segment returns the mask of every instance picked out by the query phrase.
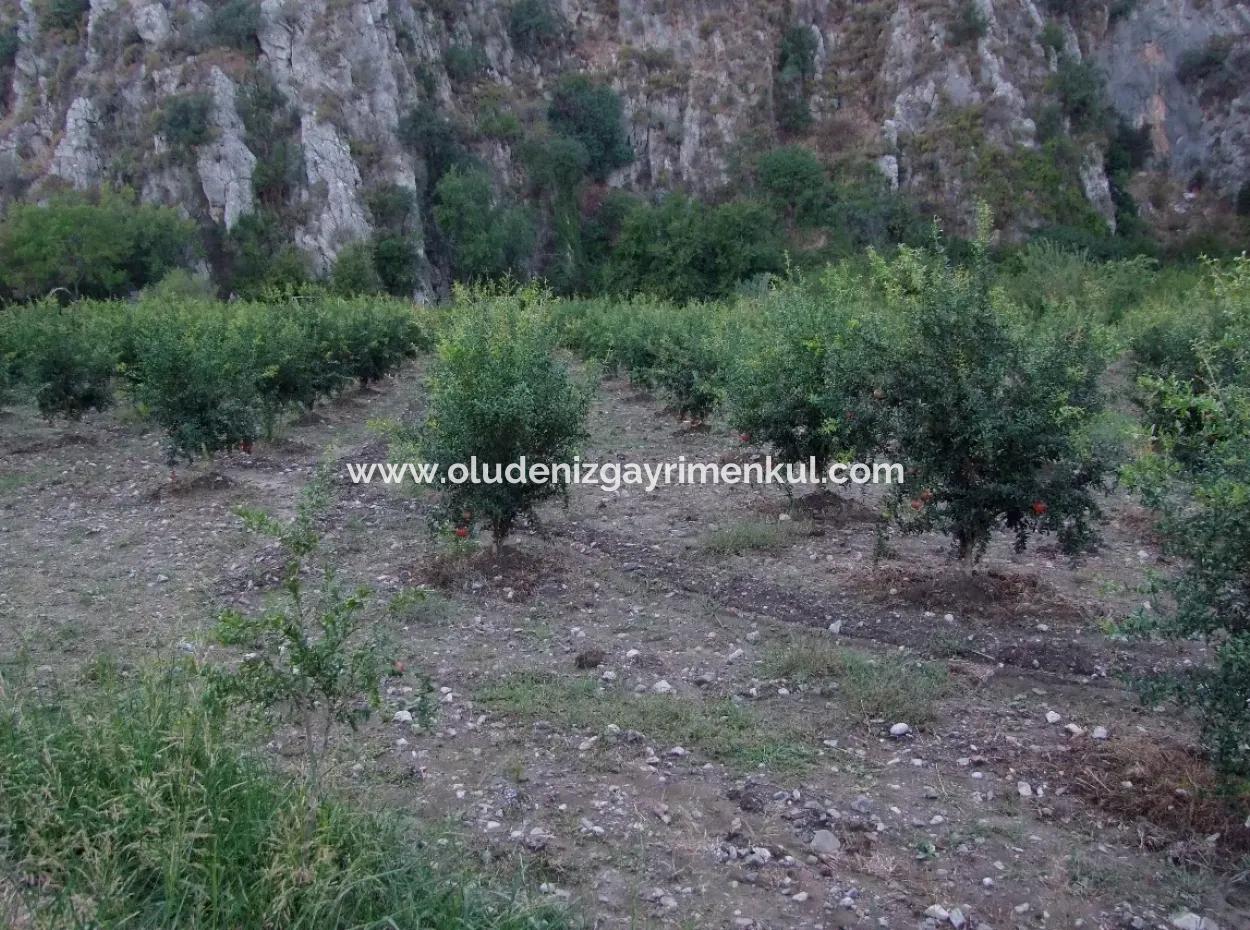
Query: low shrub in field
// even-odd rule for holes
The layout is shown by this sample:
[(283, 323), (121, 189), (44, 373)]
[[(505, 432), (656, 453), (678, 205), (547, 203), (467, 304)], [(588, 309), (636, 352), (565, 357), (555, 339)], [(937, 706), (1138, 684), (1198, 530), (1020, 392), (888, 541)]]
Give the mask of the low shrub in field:
[(1139, 617), (1139, 625), (1178, 638), (1202, 638), (1212, 646), (1213, 666), (1195, 669), (1174, 679), (1167, 690), (1201, 712), (1205, 743), (1223, 770), (1250, 778), (1250, 389), (1218, 386), (1197, 396), (1194, 386), (1173, 380), (1158, 387), (1164, 406), (1199, 414), (1197, 423), (1187, 417), (1173, 426), (1155, 429), (1158, 449), (1133, 466), (1132, 481), (1161, 515), (1159, 529), (1167, 552), (1181, 561), (1181, 575), (1156, 582), (1175, 604), (1173, 609)]
[(1174, 606), (1139, 616), (1137, 625), (1178, 638), (1202, 638), (1212, 647), (1213, 665), (1195, 669), (1172, 680), (1171, 693), (1200, 711), (1205, 743), (1222, 769), (1243, 778), (1250, 777), (1250, 376), (1250, 262), (1242, 258), (1230, 268), (1213, 272), (1214, 317), (1219, 321), (1219, 336), (1199, 340), (1192, 346), (1201, 375), (1190, 379), (1173, 376), (1146, 378), (1152, 447), (1130, 470), (1131, 482), (1160, 514), (1159, 529), (1167, 552), (1181, 561), (1180, 574), (1157, 582)]
[(878, 315), (870, 312), (863, 284), (846, 269), (830, 269), (821, 288), (789, 286), (769, 294), (760, 302), (750, 326), (739, 330), (740, 337), (729, 351), (729, 415), (732, 423), (750, 442), (770, 446), (775, 456), (784, 462), (805, 463), (813, 457), (821, 470), (833, 462), (866, 460), (885, 442), (881, 400), (874, 392), (884, 381), (886, 363)]
[(1098, 342), (1080, 327), (1028, 328), (994, 308), (983, 245), (977, 245), (971, 266), (956, 269), (941, 251), (930, 255), (905, 249), (893, 264), (877, 259), (876, 278), (891, 311), (900, 322), (898, 342), (891, 348), (888, 375), (879, 389), (890, 412), (888, 434), (909, 471), (907, 485), (898, 486), (891, 511), (906, 533), (938, 530), (951, 535), (959, 558), (982, 555), (994, 532), (1004, 528), (1014, 534), (1020, 550), (1034, 532), (1054, 532), (1065, 552), (1078, 552), (1093, 545), (1099, 509), (1094, 498), (1108, 465), (1085, 433), (1102, 405), (1097, 380), (1104, 363)]
[(43, 703), (15, 694), (11, 686), (0, 693), (0, 845), (33, 927), (126, 927), (138, 930), (228, 930), (277, 926), (290, 930), (343, 930), (384, 926), (458, 930), (552, 930), (569, 925), (566, 916), (484, 883), (448, 845), (439, 844), (436, 856), (397, 819), (369, 812), (332, 797), (314, 804), (303, 790), (270, 772), (256, 757), (240, 748), (224, 716), (209, 711), (199, 697), (192, 670), (182, 667), (124, 684), (113, 675), (87, 693), (67, 692)]
[[(104, 319), (95, 318), (92, 305), (73, 305), (64, 309), (50, 300), (13, 311), (0, 324), (0, 367), (9, 367), (14, 380), (23, 383), (33, 392), (41, 414), (50, 420), (57, 416), (77, 421), (88, 410), (101, 410), (111, 406), (113, 399), (112, 380), (116, 372), (116, 360)], [(8, 366), (1, 365), (4, 355), (9, 358)]]
[(454, 464), (468, 464), (474, 457), (484, 474), (495, 478), (488, 483), (446, 484), (446, 515), (464, 529), (478, 523), (489, 526), (497, 548), (519, 519), (539, 502), (568, 492), (565, 481), (505, 483), (503, 469), (525, 457), (529, 463), (570, 463), (586, 435), (585, 424), (590, 398), (589, 388), (575, 383), (564, 365), (554, 357), (555, 335), (545, 315), (549, 296), (533, 287), (514, 293), (460, 292), (456, 314), (439, 345), (429, 384), (429, 415), (420, 434), (423, 460), (440, 464), (443, 473)]
[(151, 418), (166, 431), (169, 462), (193, 459), (240, 446), (248, 446), (261, 434), (262, 406), (254, 351), (238, 338), (231, 320), (225, 311), (209, 305), (183, 317), (177, 325), (152, 325), (138, 351), (134, 366), (127, 371), (134, 396)]

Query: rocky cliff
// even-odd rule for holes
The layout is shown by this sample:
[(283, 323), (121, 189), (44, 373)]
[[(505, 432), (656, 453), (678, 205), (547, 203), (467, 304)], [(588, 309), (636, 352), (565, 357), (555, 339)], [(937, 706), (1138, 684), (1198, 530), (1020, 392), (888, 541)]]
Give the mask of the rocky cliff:
[[(611, 184), (642, 191), (682, 188), (714, 197), (734, 188), (751, 153), (786, 140), (806, 144), (831, 163), (871, 165), (897, 186), (957, 222), (968, 215), (971, 194), (995, 191), (1017, 225), (1044, 223), (1047, 207), (1032, 186), (1040, 168), (1073, 187), (1111, 224), (1116, 214), (1106, 170), (1107, 130), (1075, 127), (1071, 81), (1089, 73), (1073, 66), (1095, 64), (1120, 123), (1149, 142), (1134, 182), (1142, 210), (1164, 225), (1200, 204), (1229, 204), (1250, 174), (1250, 5), (1236, 0), (737, 0), (559, 0), (559, 32), (529, 42), (515, 3), (504, 0), (269, 0), (4, 0), (0, 21), (9, 41), (0, 51), (0, 198), (37, 197), (61, 184), (83, 189), (106, 183), (132, 186), (146, 201), (176, 204), (204, 224), (229, 229), (264, 199), (275, 156), (287, 161), (281, 193), (295, 243), (324, 271), (344, 244), (369, 236), (374, 225), (366, 193), (384, 183), (420, 190), (427, 170), (416, 148), (402, 143), (397, 128), (409, 107), (424, 101), (450, 118), (503, 185), (519, 185), (517, 138), (544, 117), (544, 95), (559, 74), (575, 69), (604, 76), (623, 98), (634, 160), (611, 176)], [(1080, 158), (1055, 168), (1036, 158), (1058, 119)], [(169, 116), (171, 99), (186, 102), (188, 129)], [(261, 79), (271, 95), (259, 105), (254, 90)]]

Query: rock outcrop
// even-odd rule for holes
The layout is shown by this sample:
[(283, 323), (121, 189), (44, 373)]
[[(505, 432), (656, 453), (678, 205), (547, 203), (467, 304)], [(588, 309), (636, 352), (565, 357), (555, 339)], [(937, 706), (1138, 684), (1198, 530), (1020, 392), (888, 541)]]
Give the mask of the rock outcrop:
[[(1146, 127), (1152, 150), (1148, 168), (1177, 191), (1197, 186), (1228, 200), (1250, 177), (1250, 8), (1238, 0), (1107, 0), (1063, 5), (1037, 0), (797, 0), (788, 6), (739, 0), (659, 4), (645, 0), (559, 0), (566, 36), (536, 52), (517, 47), (510, 34), (509, 0), (359, 0), (260, 0), (254, 31), (215, 41), (206, 24), (223, 0), (93, 0), (79, 25), (49, 22), (34, 0), (19, 0), (13, 13), (0, 13), (0, 28), (15, 30), (20, 46), (1, 79), (0, 200), (68, 186), (130, 185), (152, 201), (176, 203), (201, 221), (231, 228), (263, 200), (255, 190), (266, 140), (251, 136), (236, 99), (240, 87), (262, 74), (296, 115), (290, 141), (301, 153), (289, 194), (295, 243), (324, 271), (344, 245), (372, 234), (367, 192), (387, 183), (421, 191), (427, 167), (397, 133), (402, 116), (418, 99), (434, 105), (466, 131), (504, 185), (521, 183), (512, 139), (473, 134), (487, 110), (515, 114), (522, 127), (533, 123), (556, 76), (572, 68), (604, 75), (622, 96), (635, 158), (610, 183), (642, 191), (679, 188), (712, 195), (739, 181), (746, 156), (781, 140), (801, 141), (832, 162), (875, 166), (891, 184), (961, 222), (990, 164), (1038, 149), (1060, 62), (1094, 62), (1105, 76), (1105, 96), (1128, 128)], [(201, 144), (188, 164), (172, 164), (153, 124), (169, 96), (190, 91), (210, 97), (210, 141)], [(1109, 225), (1115, 223), (1115, 206), (1103, 163), (1106, 134), (1082, 137), (1069, 181)], [(779, 54), (787, 35), (811, 50), (800, 101), (811, 122), (785, 132), (779, 125)], [(451, 49), (474, 49), (481, 73), (470, 78), (447, 67)], [(1184, 67), (1206, 53), (1221, 60), (1215, 71)], [(1022, 211), (1010, 221), (1027, 227), (1041, 214)]]

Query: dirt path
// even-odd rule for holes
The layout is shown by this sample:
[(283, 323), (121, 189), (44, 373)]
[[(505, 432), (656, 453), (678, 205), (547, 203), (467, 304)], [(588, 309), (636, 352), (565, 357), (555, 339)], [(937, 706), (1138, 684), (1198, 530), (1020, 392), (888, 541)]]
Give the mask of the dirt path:
[[(388, 595), (437, 575), (440, 594), (408, 617), (378, 616), (409, 671), (388, 681), (388, 710), (341, 749), (341, 776), (354, 792), (459, 826), (486, 855), (521, 861), (545, 893), (575, 900), (603, 927), (795, 928), (951, 926), (1137, 928), (1165, 926), (1176, 911), (1195, 910), (1232, 927), (1249, 925), (1245, 894), (1205, 865), (1227, 865), (1232, 853), (1219, 844), (1181, 843), (1182, 794), (1153, 823), (1122, 814), (1134, 798), (1176, 788), (1115, 765), (1189, 733), (1173, 716), (1140, 706), (1116, 677), (1194, 658), (1173, 648), (1107, 639), (1100, 626), (1140, 607), (1146, 569), (1161, 566), (1140, 513), (1116, 500), (1104, 550), (1073, 568), (1045, 545), (1021, 555), (995, 547), (974, 577), (955, 570), (938, 538), (898, 540), (895, 556), (874, 567), (871, 496), (789, 512), (779, 491), (748, 488), (667, 487), (652, 493), (576, 488), (568, 508), (544, 508), (541, 533), (521, 532), (501, 565), (482, 557), (432, 573), (442, 544), (427, 533), (428, 498), (340, 480), (326, 543), (340, 573)], [(261, 604), (277, 563), (273, 547), (246, 534), (232, 509), (242, 504), (287, 512), (319, 462), (383, 459), (385, 447), (367, 421), (409, 415), (419, 404), (419, 367), (372, 392), (350, 395), (289, 430), (281, 441), (170, 477), (155, 435), (143, 435), (123, 410), (69, 427), (44, 425), (27, 412), (0, 414), (0, 655), (40, 676), (71, 679), (100, 654), (135, 663), (188, 650), (212, 657), (208, 628), (222, 606)], [(683, 430), (652, 400), (617, 382), (605, 384), (592, 414), (591, 460), (716, 460), (745, 452), (725, 430)], [(420, 698), (426, 674), (438, 712), (429, 731), (389, 721)], [(276, 750), (296, 752), (296, 737), (279, 733)], [(765, 545), (733, 554), (734, 539)]]

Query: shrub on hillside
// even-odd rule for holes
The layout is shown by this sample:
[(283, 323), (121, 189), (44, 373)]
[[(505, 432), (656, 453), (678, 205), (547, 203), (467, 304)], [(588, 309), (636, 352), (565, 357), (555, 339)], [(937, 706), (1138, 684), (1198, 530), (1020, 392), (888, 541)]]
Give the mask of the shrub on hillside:
[(817, 35), (811, 26), (795, 24), (787, 28), (781, 37), (774, 83), (775, 108), (778, 125), (784, 132), (794, 134), (803, 132), (810, 126), (812, 119), (809, 102), (809, 85), (815, 75), (815, 55), (817, 48)]
[(250, 52), (258, 49), (257, 35), (261, 26), (261, 7), (258, 0), (213, 0), (206, 16), (198, 23), (195, 31), (197, 43), (200, 48), (222, 46)]
[(246, 298), (261, 298), (268, 292), (296, 290), (306, 284), (311, 276), (307, 259), (289, 240), (279, 217), (272, 211), (262, 209), (241, 217), (225, 237), (224, 254), (227, 266), (226, 273), (227, 290)]
[(434, 216), (450, 247), (453, 275), (459, 281), (480, 281), (499, 277), (509, 273), (521, 276), (532, 251), (534, 238), (533, 221), (525, 208), (502, 202), (495, 192), (489, 175), (483, 170), (454, 168), (445, 175), (436, 188)]
[(784, 262), (776, 219), (766, 207), (750, 201), (739, 201), (712, 207), (673, 193), (656, 205), (636, 205), (624, 218), (609, 262), (608, 281), (613, 290), (627, 293), (644, 292), (674, 300), (725, 296), (740, 282), (759, 274), (780, 272)]
[(829, 181), (824, 166), (813, 152), (800, 146), (787, 146), (769, 151), (759, 157), (756, 168), (758, 184), (777, 210), (787, 217), (789, 221), (805, 225), (813, 225), (822, 219), (829, 195)]
[(63, 31), (76, 30), (90, 8), (90, 0), (42, 0), (38, 8), (40, 25), (46, 30)]
[(345, 297), (376, 294), (383, 291), (384, 283), (375, 265), (374, 249), (372, 244), (365, 242), (356, 242), (345, 246), (336, 258), (330, 277), (330, 288), (333, 293)]
[(469, 82), (480, 76), (489, 65), (484, 49), (479, 44), (469, 44), (454, 44), (448, 47), (443, 57), (444, 66), (450, 79), (457, 82)]
[(419, 437), (424, 461), (439, 463), (444, 474), (451, 465), (476, 460), (480, 469), (498, 479), (487, 483), (446, 484), (444, 515), (457, 526), (487, 525), (498, 548), (518, 520), (541, 501), (567, 493), (567, 482), (558, 473), (552, 481), (505, 482), (502, 469), (525, 458), (529, 463), (570, 464), (586, 436), (585, 422), (590, 400), (590, 388), (576, 384), (565, 366), (554, 357), (555, 336), (547, 318), (547, 295), (532, 286), (517, 293), (459, 292), (459, 310), (439, 345), (429, 384), (429, 414)]
[(562, 13), (552, 0), (516, 0), (509, 9), (507, 29), (513, 44), (521, 53), (533, 56), (562, 42), (569, 27)]
[(548, 110), (548, 118), (555, 131), (578, 141), (587, 151), (591, 176), (602, 182), (614, 170), (630, 163), (635, 158), (624, 127), (623, 107), (620, 96), (608, 85), (583, 74), (566, 74), (557, 83)]
[(211, 140), (212, 134), (210, 119), (214, 104), (212, 96), (202, 93), (188, 93), (169, 98), (165, 103), (160, 115), (158, 129), (172, 149), (184, 154)]
[(13, 379), (33, 391), (40, 413), (49, 420), (59, 417), (78, 421), (87, 410), (104, 410), (113, 403), (112, 381), (116, 371), (116, 358), (106, 321), (97, 317), (94, 306), (80, 304), (62, 308), (55, 301), (46, 300), (40, 303), (11, 311), (0, 322), (0, 368), (11, 370)]
[(1109, 110), (1104, 91), (1104, 75), (1093, 61), (1080, 61), (1061, 54), (1058, 68), (1051, 78), (1050, 87), (1058, 98), (1064, 114), (1068, 117), (1074, 130), (1078, 132), (1097, 131), (1104, 127)]
[(459, 132), (432, 104), (422, 102), (409, 109), (400, 120), (398, 127), (399, 140), (416, 152), (426, 162), (427, 190), (432, 191), (444, 174), (467, 159), (467, 153), (461, 142)]
[(989, 22), (976, 0), (962, 0), (958, 7), (954, 18), (949, 29), (950, 42), (956, 46), (975, 43), (988, 34)]
[(137, 204), (131, 195), (104, 190), (92, 195), (64, 193), (53, 197), (44, 205), (13, 204), (0, 226), (0, 289), (19, 300), (45, 295), (56, 288), (64, 288), (74, 297), (119, 297), (161, 279), (172, 268), (190, 263), (195, 228), (171, 208)]

